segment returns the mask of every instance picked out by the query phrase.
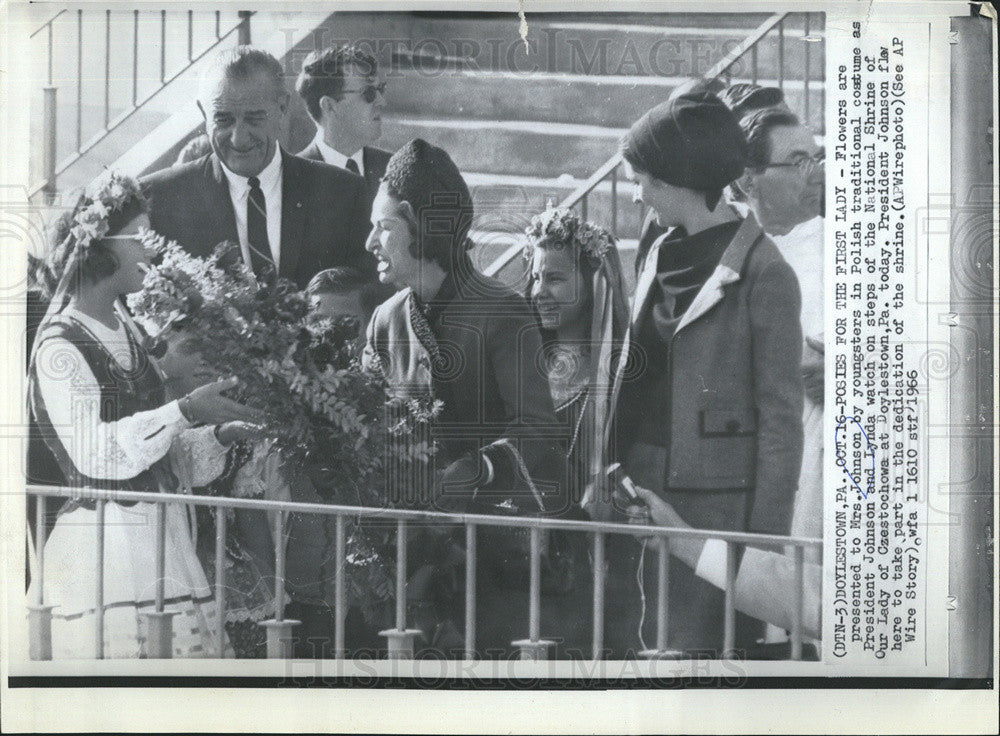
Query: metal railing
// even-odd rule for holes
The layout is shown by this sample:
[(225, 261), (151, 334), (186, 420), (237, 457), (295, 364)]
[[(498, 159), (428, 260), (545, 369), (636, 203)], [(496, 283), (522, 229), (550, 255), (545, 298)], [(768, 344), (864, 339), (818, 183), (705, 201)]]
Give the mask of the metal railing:
[[(171, 616), (164, 613), (166, 504), (205, 506), (220, 509), (256, 509), (274, 513), (275, 567), (275, 618), (261, 623), (267, 630), (267, 658), (291, 658), (295, 622), (285, 618), (283, 581), (285, 576), (285, 526), (289, 512), (335, 516), (334, 656), (345, 657), (345, 527), (347, 518), (396, 521), (395, 627), (379, 633), (386, 638), (389, 658), (412, 659), (415, 639), (421, 631), (407, 628), (407, 528), (416, 522), (465, 526), (465, 659), (476, 659), (476, 592), (477, 531), (478, 527), (507, 527), (530, 530), (529, 603), (526, 639), (510, 643), (520, 649), (521, 660), (545, 659), (553, 642), (541, 638), (541, 538), (545, 530), (562, 530), (587, 534), (593, 542), (593, 606), (592, 657), (601, 660), (604, 646), (605, 542), (607, 534), (654, 537), (658, 555), (656, 647), (640, 653), (649, 659), (677, 655), (668, 651), (668, 621), (669, 539), (719, 539), (727, 545), (724, 599), (724, 656), (735, 651), (735, 602), (736, 556), (739, 546), (793, 548), (795, 593), (792, 609), (791, 659), (801, 659), (803, 639), (804, 548), (822, 548), (822, 540), (750, 533), (569, 520), (271, 501), (253, 499), (28, 485), (27, 494), (37, 497), (35, 525), (36, 576), (44, 576), (44, 550), (47, 499), (54, 496), (96, 501), (95, 558), (97, 581), (95, 593), (94, 652), (96, 660), (104, 657), (103, 619), (104, 522), (105, 505), (111, 501), (156, 503), (156, 589), (154, 611), (149, 616), (148, 658), (171, 658)], [(51, 604), (44, 597), (44, 577), (32, 581), (36, 596), (29, 606), (29, 657), (38, 660), (52, 659)], [(227, 529), (225, 513), (216, 514), (215, 565), (215, 598), (219, 611), (217, 636), (219, 657), (225, 656), (226, 569), (224, 562)]]
[[(250, 21), (253, 11), (237, 11), (238, 21), (224, 32), (221, 11), (215, 11), (213, 16), (198, 12), (199, 21), (207, 21), (214, 26), (214, 35), (203, 48), (195, 50), (195, 11), (186, 11), (185, 29), (187, 38), (186, 57), (178, 67), (167, 67), (167, 11), (132, 11), (131, 35), (132, 45), (130, 72), (126, 60), (115, 58), (115, 76), (112, 76), (112, 10), (96, 11), (79, 9), (74, 13), (65, 10), (58, 13), (33, 32), (30, 37), (44, 36), (47, 74), (47, 83), (43, 90), (43, 181), (32, 187), (30, 197), (42, 191), (50, 203), (57, 192), (57, 177), (113, 132), (168, 85), (236, 31), (239, 44), (250, 44)], [(57, 21), (61, 24), (74, 23), (75, 16), (75, 102), (74, 139), (72, 152), (61, 160), (57, 160), (58, 88), (54, 83), (53, 61), (55, 48), (54, 33)], [(103, 32), (101, 39), (86, 39), (86, 45), (90, 48), (99, 43), (103, 45), (103, 123), (89, 138), (85, 139), (83, 113), (85, 77), (84, 64), (85, 28), (98, 24), (103, 16)], [(159, 32), (157, 38), (141, 38), (144, 43), (159, 46), (159, 66), (152, 90), (140, 92), (140, 12), (147, 18), (158, 16)], [(112, 118), (112, 91), (120, 98), (124, 94), (130, 101)]]
[[(802, 100), (799, 111), (802, 121), (810, 120), (811, 42), (816, 38), (810, 35), (812, 19), (810, 13), (775, 13), (702, 76), (705, 81), (720, 80), (727, 85), (737, 81), (759, 82), (760, 57), (759, 50), (761, 42), (773, 34), (777, 39), (777, 85), (783, 92), (791, 85), (785, 76), (786, 57), (785, 50), (786, 39), (785, 26), (791, 16), (802, 16), (803, 61)], [(587, 179), (555, 206), (568, 209), (579, 208), (579, 214), (584, 220), (588, 219), (588, 208), (590, 195), (606, 181), (610, 181), (610, 223), (604, 223), (618, 239), (619, 187), (620, 170), (623, 160), (620, 152), (616, 152)], [(494, 277), (523, 252), (523, 244), (519, 242), (512, 245), (483, 271), (488, 275)], [(744, 80), (735, 80), (734, 69), (744, 63), (749, 67), (749, 77)], [(638, 203), (639, 222), (645, 217), (645, 205)], [(821, 96), (825, 96), (825, 88), (819, 87)]]

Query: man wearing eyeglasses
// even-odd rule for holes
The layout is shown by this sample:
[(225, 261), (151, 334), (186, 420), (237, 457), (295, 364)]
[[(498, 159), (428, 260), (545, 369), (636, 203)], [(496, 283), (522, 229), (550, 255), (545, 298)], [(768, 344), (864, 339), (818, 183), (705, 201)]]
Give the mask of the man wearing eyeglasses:
[(311, 53), (305, 60), (295, 86), (317, 128), (316, 138), (298, 155), (304, 158), (320, 161), (342, 168), (364, 177), (369, 191), (369, 203), (373, 200), (391, 153), (373, 145), (381, 136), (381, 112), (385, 105), (385, 81), (379, 81), (377, 63), (374, 57), (354, 46), (337, 46)]
[[(802, 372), (805, 395), (803, 418), (804, 449), (791, 526), (792, 536), (822, 537), (823, 392), (824, 352), (823, 343), (824, 321), (823, 316), (824, 174), (824, 151), (816, 142), (812, 132), (788, 111), (769, 109), (756, 112), (742, 119), (741, 125), (748, 140), (748, 156), (746, 171), (736, 184), (744, 194), (753, 214), (796, 274), (802, 297), (800, 317), (803, 337)], [(806, 561), (818, 562), (818, 552), (809, 549)]]
[(816, 142), (812, 133), (791, 113), (778, 109), (764, 109), (742, 119), (741, 124), (748, 141), (748, 161), (745, 173), (738, 181), (737, 185), (764, 231), (773, 237), (787, 235), (797, 226), (820, 216), (823, 206), (824, 182), (823, 151)]

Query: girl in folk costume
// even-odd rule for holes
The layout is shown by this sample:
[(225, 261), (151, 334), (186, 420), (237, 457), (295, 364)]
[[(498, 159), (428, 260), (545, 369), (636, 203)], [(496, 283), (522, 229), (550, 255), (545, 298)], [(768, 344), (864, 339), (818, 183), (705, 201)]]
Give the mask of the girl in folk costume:
[[(30, 409), (70, 486), (154, 492), (177, 492), (179, 475), (186, 485), (203, 485), (223, 471), (228, 444), (253, 434), (262, 415), (221, 395), (236, 385), (233, 379), (206, 385), (174, 401), (167, 401), (162, 379), (119, 299), (140, 289), (148, 260), (142, 232), (149, 226), (145, 200), (134, 180), (111, 171), (95, 182), (58, 229), (56, 244), (48, 265), (59, 283), (37, 334), (29, 370)], [(147, 656), (146, 615), (153, 612), (158, 590), (156, 505), (150, 503), (108, 502), (104, 509), (103, 570), (97, 570), (95, 525), (100, 523), (94, 502), (71, 500), (63, 508), (44, 546), (43, 575), (33, 575), (29, 599), (53, 606), (52, 651), (54, 658), (94, 658), (95, 652), (93, 616), (103, 616), (103, 654), (111, 659)], [(218, 612), (194, 549), (185, 511), (179, 504), (165, 504), (164, 610), (173, 616), (173, 655), (179, 657), (213, 656), (227, 645), (214, 639)], [(95, 611), (96, 585), (103, 578), (103, 608)]]
[[(619, 256), (612, 236), (603, 229), (581, 220), (571, 210), (554, 208), (535, 216), (526, 231), (528, 242), (524, 252), (530, 268), (529, 298), (537, 313), (543, 337), (543, 359), (558, 422), (571, 433), (566, 442), (566, 483), (577, 516), (606, 521), (614, 514), (604, 469), (609, 463), (607, 436), (612, 382), (629, 316)], [(590, 649), (592, 576), (587, 569), (588, 551), (584, 535), (550, 532), (548, 555), (551, 577), (563, 581), (562, 588), (553, 584), (542, 599), (543, 611), (561, 623), (558, 632), (564, 640), (564, 652)], [(632, 578), (620, 562), (628, 559), (628, 540), (613, 536), (607, 540), (611, 573), (607, 578), (616, 606), (629, 599), (627, 585)]]
[(549, 209), (534, 218), (526, 231), (528, 243), (524, 253), (531, 270), (529, 297), (538, 314), (544, 341), (545, 367), (558, 419), (573, 430), (567, 448), (570, 489), (575, 501), (595, 520), (608, 520), (611, 511), (609, 495), (591, 481), (605, 476), (601, 471), (608, 465), (606, 433), (614, 368), (628, 322), (628, 306), (619, 256), (612, 236), (604, 230), (580, 219), (568, 209)]

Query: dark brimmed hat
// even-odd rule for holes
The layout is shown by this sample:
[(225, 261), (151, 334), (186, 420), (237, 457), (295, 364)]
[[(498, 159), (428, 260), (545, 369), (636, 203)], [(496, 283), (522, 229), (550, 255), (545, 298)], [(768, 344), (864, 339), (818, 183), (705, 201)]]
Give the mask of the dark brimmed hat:
[(744, 169), (746, 153), (746, 140), (736, 117), (716, 95), (706, 91), (693, 91), (670, 99), (650, 110), (631, 127), (624, 139), (622, 149), (624, 158), (635, 167), (668, 184), (700, 191), (718, 191), (741, 175)]

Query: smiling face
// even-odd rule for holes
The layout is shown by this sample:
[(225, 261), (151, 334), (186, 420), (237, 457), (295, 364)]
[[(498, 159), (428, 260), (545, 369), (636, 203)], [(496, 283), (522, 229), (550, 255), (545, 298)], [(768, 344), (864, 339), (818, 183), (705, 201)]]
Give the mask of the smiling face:
[(224, 76), (211, 80), (205, 85), (199, 105), (205, 118), (206, 129), (213, 149), (222, 162), (235, 174), (247, 177), (259, 175), (274, 155), (288, 101), (288, 93), (283, 89), (278, 89), (274, 79), (262, 71), (257, 71), (244, 78), (232, 78)]
[(138, 236), (139, 230), (151, 226), (147, 214), (141, 214), (130, 221), (119, 231), (105, 240), (118, 265), (116, 271), (110, 278), (114, 280), (114, 291), (121, 296), (141, 291), (146, 268), (150, 262), (150, 258)]
[[(749, 170), (746, 176), (748, 201), (765, 231), (772, 234), (783, 235), (796, 225), (819, 216), (824, 188), (824, 168), (822, 164), (811, 165), (804, 171), (794, 166), (770, 166), (762, 170)], [(810, 131), (802, 125), (794, 126), (778, 126), (769, 131), (770, 157), (769, 164), (793, 164), (799, 161), (815, 157), (821, 151)]]
[[(377, 89), (379, 80), (376, 74), (367, 74), (354, 65), (348, 65), (344, 74), (342, 99), (338, 100), (328, 96), (321, 99), (321, 107), (324, 111), (324, 128), (327, 135), (327, 140), (340, 141), (344, 149), (360, 150), (363, 146), (373, 144), (381, 135), (381, 114), (385, 104), (384, 94)], [(368, 89), (375, 96), (369, 101), (365, 98)]]
[(565, 247), (535, 248), (532, 257), (532, 279), (531, 300), (537, 311), (543, 328), (565, 332), (575, 332), (587, 317), (590, 306), (590, 293), (572, 250)]
[(412, 211), (408, 206), (390, 195), (387, 190), (387, 183), (382, 183), (373, 202), (371, 220), (373, 228), (366, 243), (366, 249), (378, 258), (378, 271), (380, 280), (384, 283), (391, 283), (401, 288), (409, 286), (415, 289), (419, 286), (421, 269), (426, 267), (425, 263), (410, 253), (410, 247), (414, 240), (408, 213)]

